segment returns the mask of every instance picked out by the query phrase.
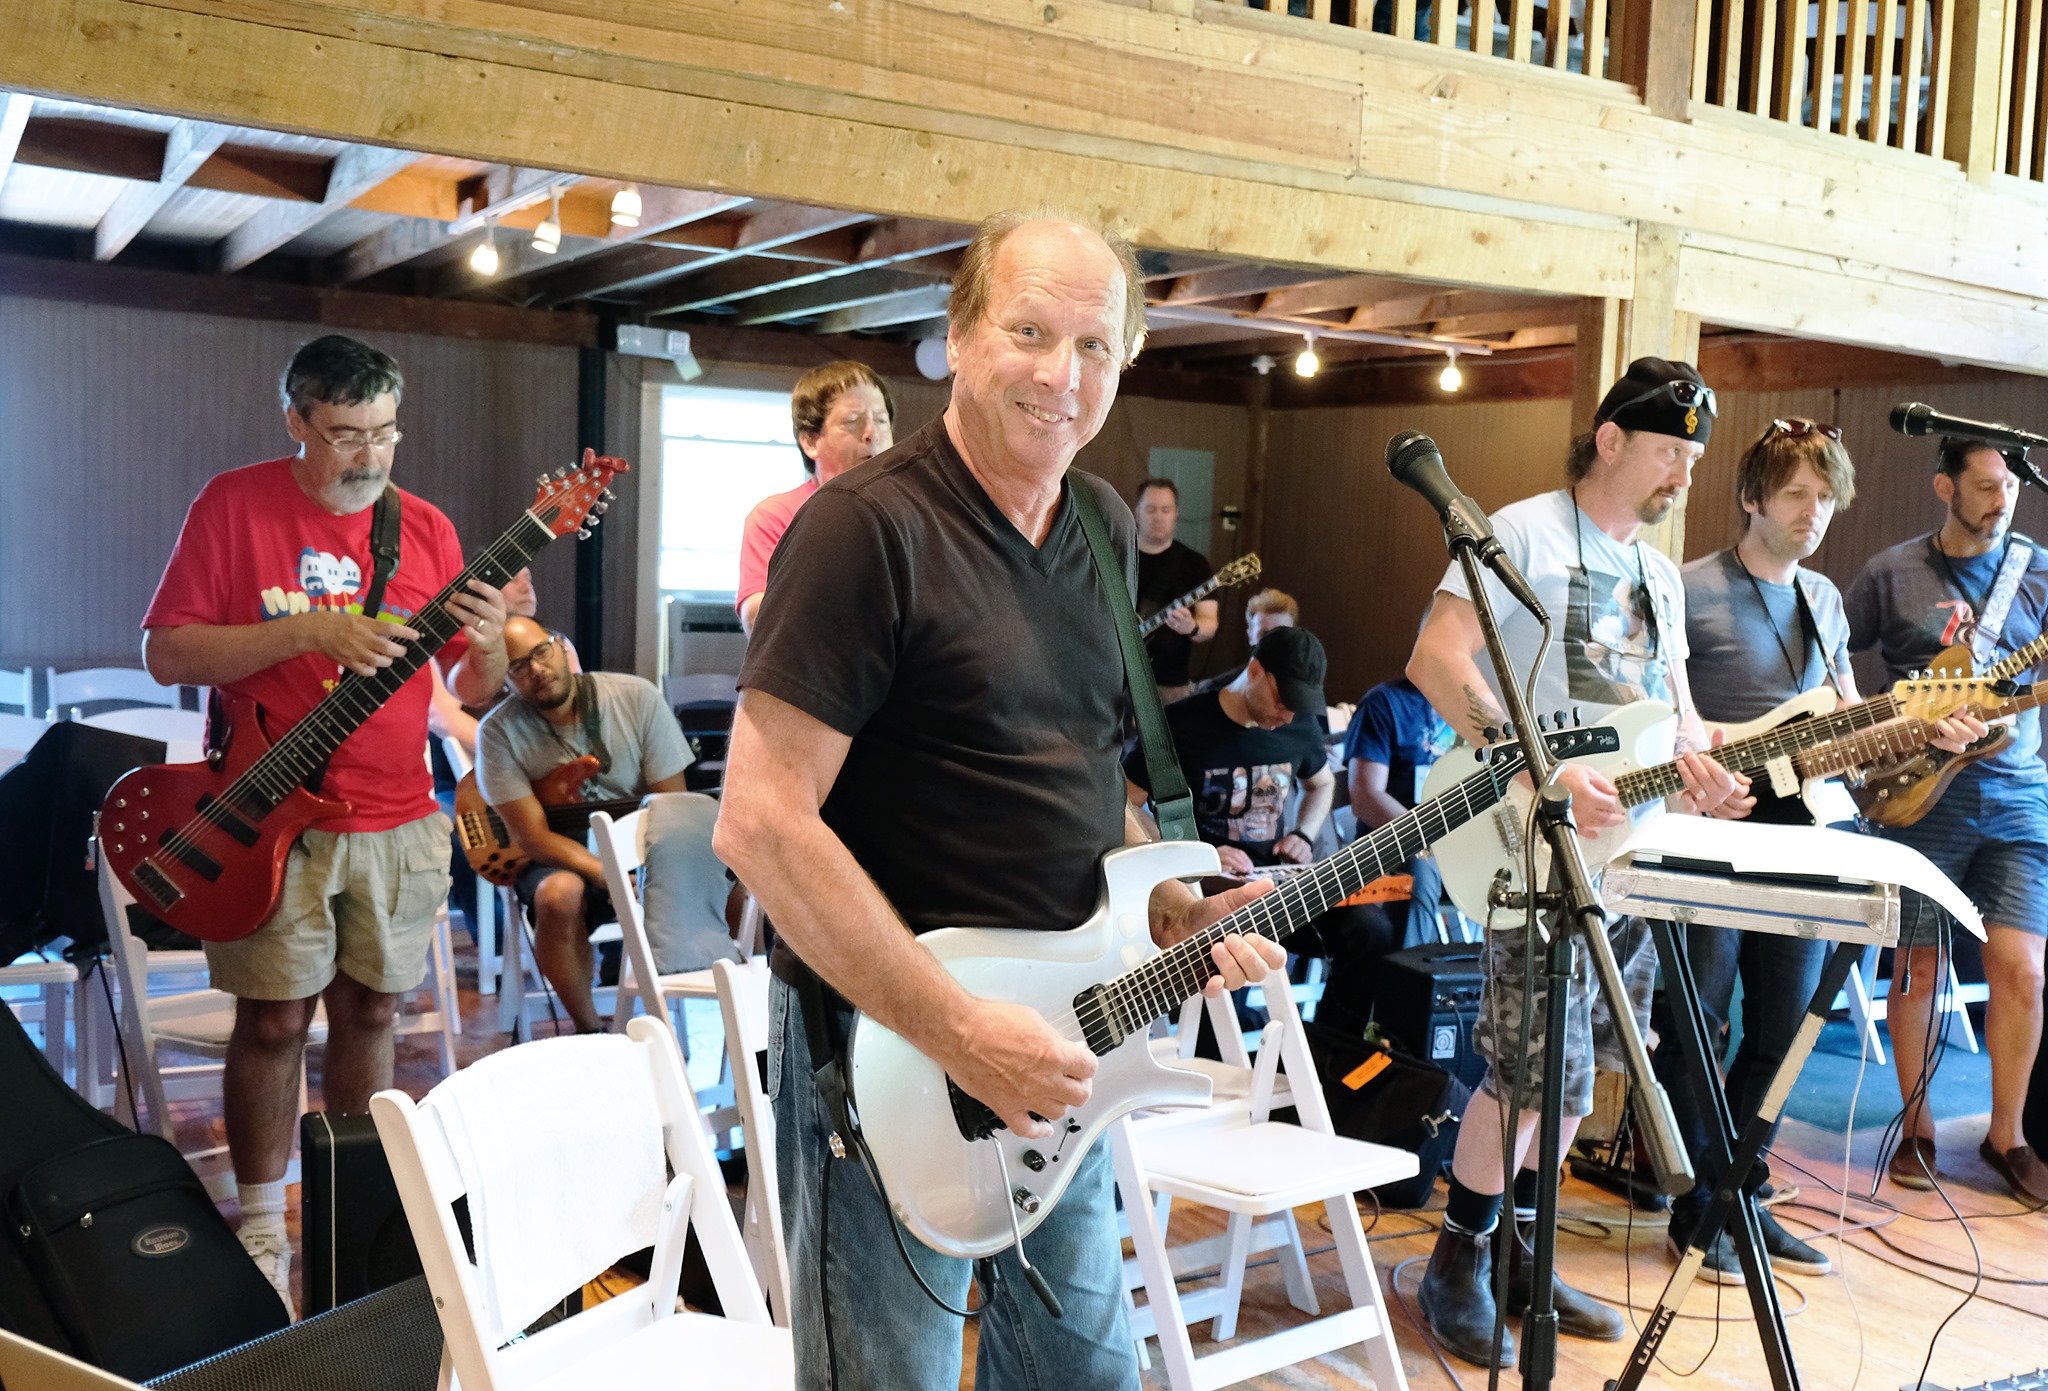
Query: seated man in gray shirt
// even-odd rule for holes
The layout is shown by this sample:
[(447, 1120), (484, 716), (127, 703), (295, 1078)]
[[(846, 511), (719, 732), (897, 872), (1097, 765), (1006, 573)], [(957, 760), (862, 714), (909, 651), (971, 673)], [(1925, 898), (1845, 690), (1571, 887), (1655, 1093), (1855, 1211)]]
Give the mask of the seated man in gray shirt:
[(534, 921), (536, 960), (580, 1032), (599, 1032), (604, 1026), (593, 1001), (590, 930), (613, 917), (600, 862), (581, 841), (553, 828), (535, 785), (562, 766), (588, 755), (597, 765), (580, 786), (583, 801), (630, 800), (652, 792), (681, 792), (691, 755), (676, 720), (652, 684), (636, 676), (614, 673), (572, 674), (564, 641), (529, 618), (513, 617), (505, 624), (508, 680), (517, 699), (505, 701), (484, 718), (479, 730), (477, 773), (483, 798), (498, 812), (516, 849), (532, 861), (515, 882), (515, 893)]

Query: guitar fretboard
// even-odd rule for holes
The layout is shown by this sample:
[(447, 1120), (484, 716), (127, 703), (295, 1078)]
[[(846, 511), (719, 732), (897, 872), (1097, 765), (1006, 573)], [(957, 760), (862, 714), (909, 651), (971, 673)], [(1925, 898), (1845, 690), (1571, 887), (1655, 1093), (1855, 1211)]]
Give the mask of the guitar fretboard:
[(1279, 887), (1104, 985), (1100, 997), (1116, 1021), (1079, 1011), (1090, 1048), (1100, 1054), (1199, 992), (1218, 971), (1209, 952), (1226, 934), (1258, 935), (1277, 942), (1328, 911), (1369, 882), (1391, 872), (1432, 843), (1496, 804), (1524, 764), (1519, 747), (1499, 748), (1488, 764), (1453, 788), (1324, 860), (1288, 875)]
[(407, 625), (423, 633), (419, 641), (404, 643), (405, 653), (369, 677), (350, 672), (342, 676), (333, 689), (227, 789), (222, 800), (246, 817), (259, 820), (271, 812), (343, 743), (461, 630), (461, 621), (444, 607), (448, 597), (466, 590), (471, 578), (501, 586), (555, 537), (550, 521), (558, 509), (550, 508), (547, 517), (528, 510), (411, 618)]
[[(1710, 753), (1724, 768), (1750, 776), (1764, 772), (1775, 758), (1793, 758), (1817, 746), (1897, 719), (1901, 713), (1896, 698), (1888, 693), (1834, 712), (1793, 721), (1769, 730), (1713, 748)], [(1632, 771), (1614, 779), (1622, 806), (1632, 807), (1679, 793), (1685, 788), (1677, 761)]]

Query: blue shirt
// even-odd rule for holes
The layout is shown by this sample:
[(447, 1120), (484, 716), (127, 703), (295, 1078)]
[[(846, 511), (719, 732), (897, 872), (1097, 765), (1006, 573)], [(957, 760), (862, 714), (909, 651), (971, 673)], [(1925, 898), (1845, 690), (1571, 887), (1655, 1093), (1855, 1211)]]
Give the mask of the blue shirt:
[(1398, 803), (1412, 811), (1419, 798), (1421, 785), (1430, 767), (1451, 747), (1456, 737), (1450, 726), (1441, 718), (1416, 687), (1405, 677), (1373, 687), (1364, 695), (1346, 733), (1342, 761), (1361, 760), (1383, 764), (1388, 768), (1387, 791)]

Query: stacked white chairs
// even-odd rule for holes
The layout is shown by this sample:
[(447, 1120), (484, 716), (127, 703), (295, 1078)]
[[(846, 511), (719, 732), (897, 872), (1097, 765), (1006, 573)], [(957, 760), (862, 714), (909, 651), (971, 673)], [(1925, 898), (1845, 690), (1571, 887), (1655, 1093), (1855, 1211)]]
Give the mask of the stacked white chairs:
[(775, 1123), (763, 1082), (763, 1064), (768, 1049), (769, 973), (765, 958), (754, 958), (744, 963), (717, 962), (713, 965), (735, 1095), (747, 1158), (747, 1185), (741, 1217), (742, 1238), (777, 1325), (790, 1326), (790, 1284), (777, 1182)]

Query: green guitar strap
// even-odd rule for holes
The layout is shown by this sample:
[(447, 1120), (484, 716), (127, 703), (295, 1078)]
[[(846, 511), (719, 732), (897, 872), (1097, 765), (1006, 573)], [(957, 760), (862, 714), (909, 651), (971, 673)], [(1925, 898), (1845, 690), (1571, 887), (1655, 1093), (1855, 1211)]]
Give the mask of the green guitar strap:
[(1125, 670), (1125, 676), (1146, 763), (1157, 824), (1164, 840), (1198, 840), (1192, 808), (1192, 798), (1171, 740), (1150, 661), (1138, 632), (1138, 621), (1122, 565), (1118, 565), (1101, 512), (1090, 490), (1077, 484), (1070, 474), (1067, 487), (1094, 561), (1098, 578), (1110, 600)]

